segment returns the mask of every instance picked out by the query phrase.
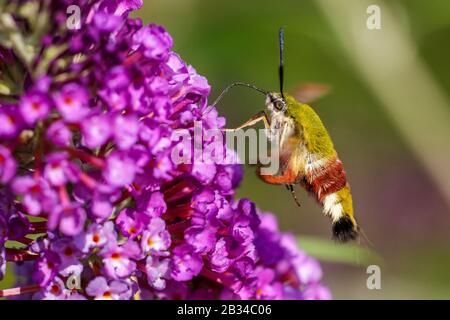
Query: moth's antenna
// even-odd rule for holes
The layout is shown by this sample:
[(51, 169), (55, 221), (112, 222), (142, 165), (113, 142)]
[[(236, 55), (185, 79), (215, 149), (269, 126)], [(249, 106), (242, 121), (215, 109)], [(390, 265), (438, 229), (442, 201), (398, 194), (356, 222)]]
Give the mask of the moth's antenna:
[(284, 29), (282, 26), (279, 30), (279, 76), (280, 92), (283, 99), (284, 100), (285, 100), (284, 93), (284, 65), (283, 61), (284, 41)]
[(253, 85), (246, 83), (238, 82), (234, 82), (225, 88), (212, 104), (202, 113), (202, 115), (207, 114), (222, 98), (230, 89), (236, 86), (242, 86), (250, 88), (259, 92), (267, 96), (268, 92), (257, 87)]

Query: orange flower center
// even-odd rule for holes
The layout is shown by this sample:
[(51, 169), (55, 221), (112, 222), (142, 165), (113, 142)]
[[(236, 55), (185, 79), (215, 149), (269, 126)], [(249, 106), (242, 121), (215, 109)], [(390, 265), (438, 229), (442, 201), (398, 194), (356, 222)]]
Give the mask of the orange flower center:
[(64, 99), (64, 103), (68, 105), (72, 105), (73, 104), (73, 100), (72, 97), (68, 96), (65, 96)]
[(31, 193), (40, 193), (41, 189), (39, 185), (35, 185), (30, 188)]
[(56, 295), (60, 293), (61, 291), (60, 287), (58, 285), (54, 284), (55, 285), (52, 285), (50, 290), (52, 294)]
[(32, 109), (35, 110), (39, 110), (41, 106), (41, 104), (37, 102), (32, 102), (31, 105)]
[(100, 240), (100, 238), (98, 234), (94, 234), (92, 240), (94, 243), (98, 243)]
[(121, 258), (119, 257), (121, 257), (119, 253), (116, 252), (112, 254), (111, 257), (113, 260), (117, 260)]
[(109, 291), (105, 291), (103, 294), (103, 298), (108, 299), (110, 299), (112, 295), (113, 294)]
[(8, 115), (7, 118), (10, 124), (13, 124), (11, 125), (15, 124), (15, 120), (12, 116)]
[(55, 163), (51, 163), (51, 165), (50, 165), (52, 169), (56, 169), (60, 167), (60, 164), (57, 162), (53, 162)]

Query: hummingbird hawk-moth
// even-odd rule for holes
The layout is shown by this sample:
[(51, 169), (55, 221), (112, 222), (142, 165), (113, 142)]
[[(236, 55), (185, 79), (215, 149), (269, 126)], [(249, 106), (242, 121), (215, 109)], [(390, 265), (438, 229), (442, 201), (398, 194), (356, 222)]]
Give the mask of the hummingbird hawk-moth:
[[(266, 95), (265, 109), (259, 112), (238, 128), (224, 130), (238, 130), (252, 125), (263, 120), (269, 139), (279, 139), (280, 170), (276, 175), (265, 175), (258, 171), (260, 177), (265, 183), (285, 185), (290, 192), (299, 206), (298, 200), (294, 192), (294, 186), (299, 185), (311, 193), (322, 206), (324, 214), (331, 218), (333, 235), (338, 241), (344, 242), (357, 238), (359, 231), (354, 215), (350, 188), (342, 162), (339, 158), (329, 134), (317, 113), (308, 105), (298, 101), (293, 97), (285, 93), (283, 89), (284, 75), (283, 52), (284, 42), (283, 27), (279, 31), (279, 70), (280, 92), (268, 92), (250, 84), (238, 82), (232, 84), (225, 89), (212, 105), (213, 107), (229, 89), (235, 86), (246, 86)], [(275, 131), (278, 135), (271, 135)]]

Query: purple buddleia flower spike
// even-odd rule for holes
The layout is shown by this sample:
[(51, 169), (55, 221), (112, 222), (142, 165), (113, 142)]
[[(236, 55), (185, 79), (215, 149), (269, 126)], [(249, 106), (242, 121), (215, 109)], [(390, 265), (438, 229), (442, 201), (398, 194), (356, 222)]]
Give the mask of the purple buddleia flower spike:
[[(220, 133), (226, 122), (213, 107), (204, 115), (211, 89), (209, 82), (173, 50), (173, 39), (164, 27), (153, 24), (144, 25), (140, 19), (131, 18), (129, 13), (143, 5), (143, 0), (119, 0), (77, 1), (83, 16), (79, 30), (67, 29), (67, 1), (49, 1), (44, 7), (39, 0), (9, 0), (14, 12), (5, 11), (17, 20), (17, 33), (29, 34), (29, 26), (38, 26), (34, 34), (43, 34), (41, 41), (26, 43), (31, 61), (25, 61), (5, 42), (0, 42), (0, 81), (7, 67), (17, 72), (14, 95), (0, 95), (0, 281), (10, 269), (19, 271), (17, 288), (0, 291), (0, 296), (15, 296), (37, 299), (199, 299), (330, 299), (330, 291), (321, 283), (322, 271), (318, 262), (299, 249), (294, 237), (280, 232), (274, 215), (260, 212), (250, 199), (236, 199), (235, 192), (243, 178), (243, 168), (234, 161), (215, 161), (216, 153), (196, 159), (193, 146), (207, 148), (218, 146), (217, 152), (228, 151), (237, 159), (235, 152), (227, 149), (224, 142), (207, 139), (180, 141), (174, 138), (181, 132), (191, 135), (199, 123), (204, 131), (211, 129)], [(53, 19), (39, 23), (26, 14), (32, 2)], [(175, 157), (181, 146), (186, 153), (181, 163)], [(7, 261), (21, 266), (6, 270)]]

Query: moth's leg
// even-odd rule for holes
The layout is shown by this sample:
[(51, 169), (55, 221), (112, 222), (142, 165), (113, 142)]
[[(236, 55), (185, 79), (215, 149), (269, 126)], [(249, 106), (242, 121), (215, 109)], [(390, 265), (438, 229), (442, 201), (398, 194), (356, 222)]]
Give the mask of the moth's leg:
[(266, 113), (263, 111), (262, 110), (263, 116), (263, 118), (265, 129), (270, 129), (270, 122), (268, 118)]
[(236, 128), (226, 128), (221, 130), (224, 131), (234, 131), (248, 127), (257, 123), (261, 121), (264, 121), (264, 124), (266, 128), (270, 128), (269, 121), (265, 112), (263, 111), (261, 111), (256, 114), (243, 124)]
[(301, 207), (301, 205), (298, 198), (297, 197), (294, 190), (294, 185), (292, 184), (287, 184), (285, 185), (286, 187), (293, 197), (294, 201), (296, 202), (297, 206)]

